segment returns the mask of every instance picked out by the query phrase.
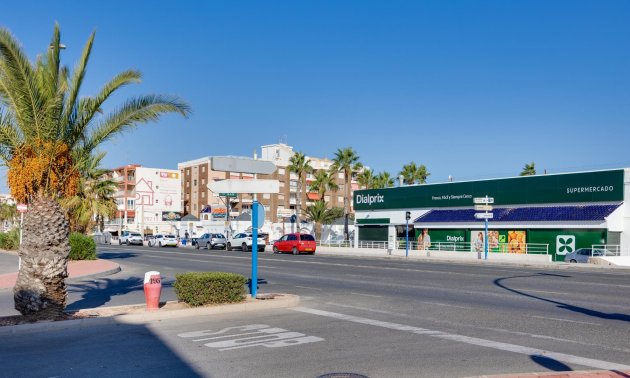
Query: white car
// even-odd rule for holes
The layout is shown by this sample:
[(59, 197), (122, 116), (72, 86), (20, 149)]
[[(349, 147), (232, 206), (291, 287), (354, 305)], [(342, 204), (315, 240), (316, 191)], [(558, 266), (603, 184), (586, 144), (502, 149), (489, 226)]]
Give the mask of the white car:
[[(238, 233), (229, 239), (226, 247), (228, 251), (232, 250), (234, 248), (239, 248), (243, 251), (252, 251), (253, 238), (252, 233)], [(264, 234), (258, 234), (258, 251), (263, 252), (266, 246), (266, 242), (264, 238)]]
[(127, 231), (123, 231), (119, 239), (119, 245), (125, 244), (127, 245), (134, 244), (139, 245), (143, 245), (143, 238), (141, 234), (140, 233)]
[(176, 247), (178, 246), (178, 242), (177, 238), (173, 235), (168, 235), (158, 234), (149, 241), (149, 246), (153, 247), (156, 246), (161, 247), (168, 246), (172, 246)]

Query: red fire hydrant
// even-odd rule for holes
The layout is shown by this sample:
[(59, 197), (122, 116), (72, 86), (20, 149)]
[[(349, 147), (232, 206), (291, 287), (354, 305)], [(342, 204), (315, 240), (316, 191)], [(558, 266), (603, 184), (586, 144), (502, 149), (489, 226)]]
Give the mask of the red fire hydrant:
[(147, 311), (157, 311), (159, 308), (159, 304), (161, 292), (161, 280), (160, 273), (156, 271), (145, 272), (144, 283), (144, 290), (147, 307)]

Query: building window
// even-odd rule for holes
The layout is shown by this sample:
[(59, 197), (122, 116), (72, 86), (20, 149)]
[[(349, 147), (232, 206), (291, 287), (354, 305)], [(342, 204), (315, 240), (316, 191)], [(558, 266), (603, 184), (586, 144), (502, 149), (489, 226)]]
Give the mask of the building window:
[(186, 181), (186, 188), (188, 188), (190, 183), (189, 181)]
[(338, 201), (339, 203), (343, 203), (344, 199), (344, 197), (342, 196), (338, 196)]
[(202, 193), (202, 198), (205, 198), (205, 194), (207, 193), (203, 192)]
[(329, 202), (330, 200), (330, 196), (326, 195), (328, 196), (324, 196), (324, 198), (325, 202)]
[(343, 172), (339, 172), (338, 174), (338, 178), (340, 179), (344, 179), (344, 174)]
[(195, 178), (193, 181), (193, 186), (197, 186), (197, 181)]
[(284, 175), (285, 173), (285, 169), (283, 168), (279, 168), (278, 172), (280, 173), (278, 174)]
[(202, 172), (205, 172), (206, 171), (206, 167), (204, 166), (202, 166)]

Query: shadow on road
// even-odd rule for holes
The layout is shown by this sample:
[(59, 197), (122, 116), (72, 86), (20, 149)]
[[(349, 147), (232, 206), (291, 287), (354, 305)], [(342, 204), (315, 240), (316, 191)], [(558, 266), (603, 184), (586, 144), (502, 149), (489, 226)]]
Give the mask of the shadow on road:
[(554, 371), (570, 371), (574, 370), (567, 365), (563, 363), (552, 358), (540, 355), (530, 355), (531, 360), (535, 362), (541, 366), (547, 369)]
[[(80, 299), (68, 305), (65, 310), (71, 311), (75, 311), (83, 309), (99, 307), (109, 302), (113, 296), (124, 295), (134, 291), (144, 291), (143, 278), (137, 277), (130, 277), (123, 279), (113, 279), (105, 278), (94, 281), (85, 281), (78, 283), (68, 285), (68, 293), (82, 293)], [(162, 280), (162, 289), (173, 286), (173, 281)]]
[(98, 257), (101, 259), (107, 260), (122, 259), (132, 258), (137, 256), (140, 254), (133, 252), (102, 252), (102, 251), (98, 253)]
[(497, 278), (493, 281), (495, 285), (501, 288), (519, 295), (555, 304), (560, 308), (590, 316), (604, 319), (615, 320), (630, 322), (630, 315), (618, 313), (607, 313), (578, 306), (573, 305), (566, 303), (545, 298), (510, 288), (503, 283), (503, 281), (516, 278), (524, 278), (545, 276), (549, 276), (563, 278), (567, 278), (571, 276), (566, 276), (554, 274), (540, 273), (535, 274)]

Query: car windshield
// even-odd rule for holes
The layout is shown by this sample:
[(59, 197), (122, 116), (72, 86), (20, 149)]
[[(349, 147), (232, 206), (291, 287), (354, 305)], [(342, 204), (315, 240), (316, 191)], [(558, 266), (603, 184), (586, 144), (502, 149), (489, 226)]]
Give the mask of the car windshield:
[(133, 236), (136, 236), (141, 237), (141, 234), (137, 233), (132, 233), (129, 235)]
[(313, 241), (315, 240), (313, 236), (312, 235), (304, 234), (303, 234), (299, 237), (301, 237), (301, 240), (306, 241)]
[(225, 238), (225, 236), (221, 234), (214, 234), (213, 237), (218, 238)]
[(166, 235), (167, 238), (175, 238), (175, 236), (173, 235)]

